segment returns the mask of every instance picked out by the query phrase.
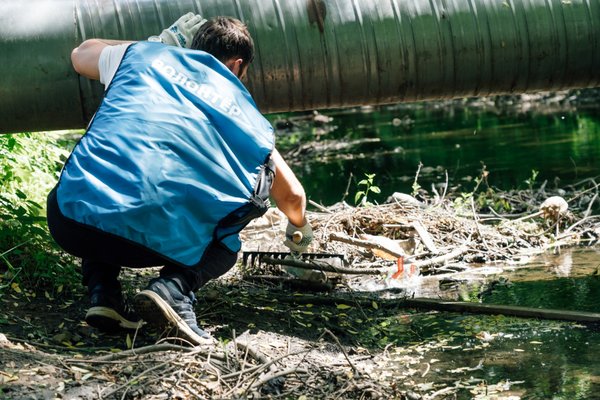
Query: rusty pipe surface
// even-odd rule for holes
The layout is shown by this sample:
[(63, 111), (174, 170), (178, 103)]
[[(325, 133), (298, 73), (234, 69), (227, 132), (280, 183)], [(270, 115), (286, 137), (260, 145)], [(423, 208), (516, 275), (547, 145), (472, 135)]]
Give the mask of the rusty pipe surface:
[(85, 127), (103, 95), (100, 84), (77, 76), (70, 66), (70, 51), (84, 40), (92, 37), (141, 40), (158, 33), (185, 12), (192, 11), (207, 17), (222, 15), (234, 16), (246, 22), (255, 40), (256, 56), (246, 83), (263, 113), (331, 108), (421, 100), (600, 86), (600, 0), (127, 0), (28, 0), (23, 2), (0, 0), (0, 132), (78, 128)]

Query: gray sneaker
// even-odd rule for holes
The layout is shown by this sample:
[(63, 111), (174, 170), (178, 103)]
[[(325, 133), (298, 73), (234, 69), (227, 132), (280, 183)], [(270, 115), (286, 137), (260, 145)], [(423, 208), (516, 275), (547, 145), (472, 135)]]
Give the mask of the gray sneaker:
[(174, 336), (194, 345), (211, 344), (216, 343), (211, 335), (199, 328), (197, 322), (193, 307), (195, 300), (194, 293), (184, 294), (176, 283), (172, 280), (164, 278), (152, 279), (147, 288), (135, 296), (134, 301), (135, 310), (142, 319), (152, 326), (158, 327), (163, 332), (163, 336)]
[(123, 297), (121, 291), (120, 284), (110, 285), (97, 284), (90, 292), (90, 297), (91, 307), (89, 308), (85, 317), (87, 324), (104, 332), (110, 333), (114, 333), (120, 330), (133, 330), (138, 329), (141, 325), (141, 320), (133, 311)]

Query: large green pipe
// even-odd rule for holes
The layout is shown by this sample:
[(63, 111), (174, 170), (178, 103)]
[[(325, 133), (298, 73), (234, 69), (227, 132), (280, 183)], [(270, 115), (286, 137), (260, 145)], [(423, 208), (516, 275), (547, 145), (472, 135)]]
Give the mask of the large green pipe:
[(236, 16), (247, 23), (257, 45), (257, 56), (249, 74), (248, 85), (263, 112), (303, 110), (466, 96), (600, 86), (600, 0), (86, 0), (36, 0), (18, 1), (0, 0), (0, 132), (78, 128), (84, 126), (97, 106), (102, 91), (98, 83), (78, 78), (70, 66), (70, 50), (84, 39), (93, 37), (143, 39), (158, 32), (184, 13), (190, 10), (205, 16), (226, 15)]

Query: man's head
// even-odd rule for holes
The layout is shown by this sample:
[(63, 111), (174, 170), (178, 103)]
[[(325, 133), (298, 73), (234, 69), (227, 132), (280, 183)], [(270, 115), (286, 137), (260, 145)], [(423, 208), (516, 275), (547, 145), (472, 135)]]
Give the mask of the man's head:
[(209, 20), (202, 25), (194, 37), (191, 47), (193, 49), (206, 51), (225, 64), (240, 79), (244, 76), (248, 66), (254, 57), (254, 46), (253, 41), (245, 25), (237, 19), (228, 17), (217, 17)]

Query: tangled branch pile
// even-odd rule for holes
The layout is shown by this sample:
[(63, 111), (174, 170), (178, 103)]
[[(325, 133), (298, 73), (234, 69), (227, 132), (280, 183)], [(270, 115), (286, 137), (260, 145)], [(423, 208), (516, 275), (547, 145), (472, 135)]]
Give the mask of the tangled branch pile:
[[(65, 398), (260, 398), (267, 396), (280, 396), (284, 398), (332, 398), (344, 394), (353, 398), (377, 398), (392, 394), (390, 390), (383, 389), (358, 372), (346, 352), (333, 354), (333, 345), (320, 341), (314, 343), (300, 342), (291, 343), (280, 336), (271, 334), (267, 336), (253, 335), (251, 341), (245, 334), (229, 343), (214, 347), (186, 347), (168, 343), (163, 343), (89, 359), (71, 359), (61, 360), (67, 371), (73, 374), (80, 384), (64, 392)], [(281, 355), (272, 359), (267, 356), (267, 351)], [(338, 342), (331, 332), (327, 331)]]
[[(592, 180), (587, 180), (571, 188), (569, 201), (564, 200), (565, 190), (546, 191), (544, 184), (538, 191), (527, 190), (498, 193), (490, 190), (480, 195), (451, 193), (430, 198), (422, 196), (422, 201), (405, 194), (395, 193), (386, 204), (352, 207), (343, 202), (327, 208), (313, 203), (319, 210), (308, 214), (315, 233), (315, 240), (309, 251), (344, 254), (350, 267), (393, 271), (401, 257), (405, 264), (417, 265), (425, 273), (438, 273), (468, 268), (467, 264), (495, 262), (516, 263), (534, 254), (577, 245), (595, 245), (600, 237), (600, 215), (592, 215), (593, 205), (598, 199), (598, 185)], [(285, 219), (281, 214), (273, 212), (247, 228), (243, 233), (247, 250), (284, 250), (277, 239)], [(492, 204), (500, 204), (512, 213), (500, 214), (493, 209)]]
[[(232, 281), (223, 280), (202, 293), (203, 312), (213, 310), (210, 324), (224, 341), (212, 347), (187, 347), (169, 343), (167, 338), (157, 344), (136, 348), (136, 340), (127, 345), (130, 350), (100, 355), (61, 356), (42, 352), (27, 344), (19, 349), (9, 340), (0, 341), (5, 368), (0, 373), (0, 383), (20, 382), (29, 374), (37, 378), (29, 383), (31, 392), (40, 398), (47, 385), (39, 386), (39, 377), (54, 376), (52, 395), (79, 399), (252, 398), (415, 398), (430, 399), (453, 395), (460, 390), (492, 390), (467, 376), (455, 385), (442, 376), (443, 367), (431, 367), (431, 352), (446, 348), (445, 342), (410, 345), (413, 330), (430, 316), (426, 313), (406, 313), (393, 299), (359, 296), (354, 292), (320, 293), (310, 296), (281, 289), (232, 275)], [(583, 244), (595, 245), (600, 237), (599, 215), (592, 214), (598, 196), (598, 186), (591, 180), (569, 191), (522, 191), (463, 195), (450, 193), (428, 197), (423, 193), (417, 198), (395, 193), (387, 204), (352, 207), (342, 203), (329, 207), (314, 205), (318, 210), (308, 213), (315, 235), (310, 252), (343, 254), (346, 261), (344, 268), (357, 280), (366, 275), (389, 278), (398, 268), (400, 258), (407, 265), (417, 265), (423, 275), (439, 276), (469, 269), (476, 263), (501, 261), (506, 264), (535, 253)], [(245, 251), (287, 251), (280, 242), (287, 219), (273, 209), (268, 214), (248, 226), (242, 233)], [(243, 278), (267, 272), (280, 277), (284, 276), (282, 269), (269, 265), (256, 269), (242, 268)], [(17, 369), (10, 365), (27, 356), (30, 367)], [(500, 214), (491, 203), (503, 203), (511, 214)], [(477, 367), (460, 366), (456, 373), (470, 374)], [(236, 337), (234, 329), (251, 331)], [(15, 384), (14, 393), (26, 389)], [(566, 199), (567, 208), (556, 196)]]

